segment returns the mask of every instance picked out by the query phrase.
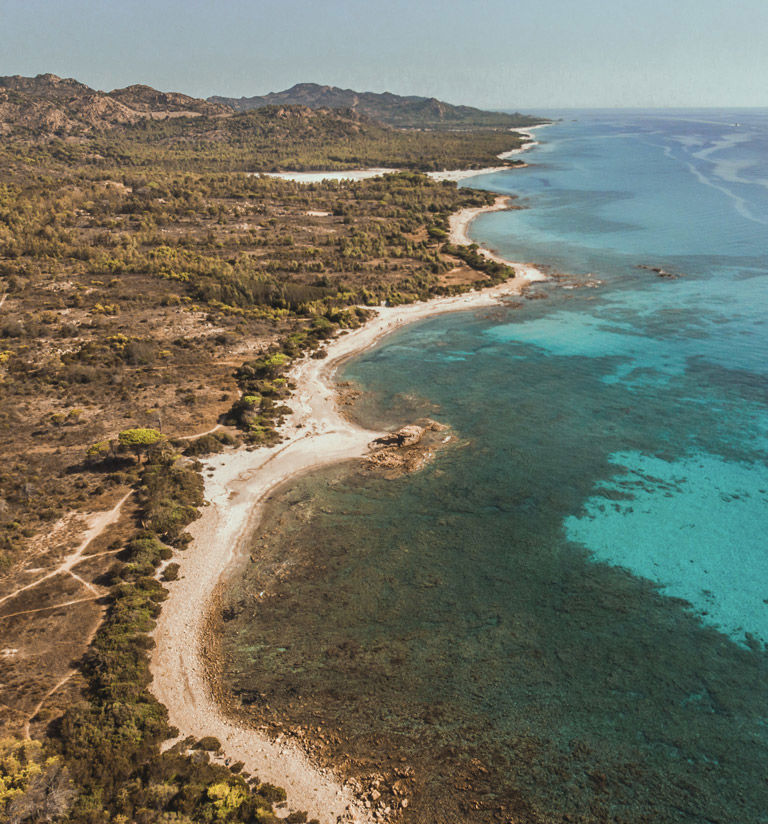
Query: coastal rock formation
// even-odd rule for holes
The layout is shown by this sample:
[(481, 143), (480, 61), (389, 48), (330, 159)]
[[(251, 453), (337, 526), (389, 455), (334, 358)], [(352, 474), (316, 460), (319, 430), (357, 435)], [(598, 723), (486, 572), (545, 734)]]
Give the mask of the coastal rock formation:
[(637, 266), (637, 268), (649, 271), (656, 273), (658, 277), (668, 279), (677, 279), (683, 275), (670, 272), (662, 268), (643, 264)]
[(373, 442), (374, 451), (365, 458), (366, 469), (385, 471), (385, 477), (393, 478), (420, 470), (434, 457), (438, 449), (455, 440), (450, 434), (445, 434), (447, 426), (431, 419), (425, 419), (418, 424), (412, 424), (401, 427), (393, 432), (378, 438)]
[(362, 392), (356, 385), (349, 381), (337, 383), (337, 401), (340, 406), (351, 407), (358, 401), (362, 394)]
[(413, 424), (404, 426), (394, 432), (390, 433), (375, 440), (374, 443), (384, 446), (406, 447), (415, 445), (422, 439), (425, 429), (417, 425)]

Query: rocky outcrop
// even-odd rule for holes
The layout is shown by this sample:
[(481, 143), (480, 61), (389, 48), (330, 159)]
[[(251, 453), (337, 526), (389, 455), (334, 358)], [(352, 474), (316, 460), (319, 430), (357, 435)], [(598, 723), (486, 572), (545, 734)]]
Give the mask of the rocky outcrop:
[(425, 419), (418, 424), (412, 424), (401, 427), (393, 432), (376, 439), (372, 444), (373, 451), (365, 458), (366, 469), (382, 471), (386, 477), (392, 478), (418, 471), (434, 458), (437, 451), (455, 440), (452, 435), (446, 433), (449, 427), (430, 419)]
[(172, 117), (226, 116), (234, 114), (231, 108), (181, 94), (160, 92), (147, 86), (137, 85), (107, 93), (93, 89), (71, 78), (61, 78), (52, 74), (44, 74), (34, 77), (10, 76), (0, 78), (0, 133), (5, 134), (30, 132), (39, 137), (73, 135), (102, 131), (148, 119), (162, 119)]
[(682, 276), (682, 274), (670, 272), (660, 267), (659, 267), (642, 264), (637, 266), (637, 268), (653, 272), (660, 278), (671, 279), (676, 279)]
[(151, 113), (155, 115), (163, 113), (179, 113), (187, 115), (194, 114), (212, 116), (233, 114), (231, 107), (192, 97), (184, 94), (172, 92), (166, 93), (142, 84), (135, 84), (124, 88), (114, 90), (108, 93), (109, 98), (116, 100), (137, 112)]
[(394, 432), (385, 435), (375, 440), (374, 444), (386, 447), (405, 447), (412, 446), (420, 442), (424, 434), (425, 429), (417, 425), (413, 424), (404, 426)]

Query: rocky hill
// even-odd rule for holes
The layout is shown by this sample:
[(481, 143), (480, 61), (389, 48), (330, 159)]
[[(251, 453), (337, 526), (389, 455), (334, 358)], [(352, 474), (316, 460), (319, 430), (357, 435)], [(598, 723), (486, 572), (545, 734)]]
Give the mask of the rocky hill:
[(175, 114), (190, 115), (196, 114), (212, 116), (232, 114), (232, 108), (227, 106), (192, 97), (181, 93), (164, 93), (146, 85), (137, 84), (111, 91), (108, 96), (113, 99), (118, 101), (138, 112), (145, 112), (155, 114)]
[(389, 93), (360, 93), (346, 89), (309, 83), (299, 84), (283, 92), (245, 98), (212, 97), (205, 100), (174, 92), (162, 92), (148, 86), (137, 84), (107, 92), (96, 90), (76, 80), (42, 73), (35, 77), (10, 76), (0, 78), (0, 135), (40, 139), (55, 137), (79, 137), (108, 132), (149, 120), (158, 121), (177, 120), (190, 124), (190, 118), (203, 120), (205, 133), (217, 129), (216, 122), (232, 121), (258, 110), (268, 110), (278, 117), (288, 117), (288, 110), (292, 109), (291, 120), (300, 111), (306, 119), (313, 111), (341, 117), (347, 127), (354, 120), (372, 126), (376, 124), (403, 129), (425, 129), (451, 131), (485, 129), (512, 129), (541, 123), (542, 119), (524, 115), (489, 112), (465, 106), (455, 106), (430, 97), (405, 97)]
[(52, 74), (42, 74), (33, 78), (20, 76), (0, 77), (0, 135), (28, 133), (38, 137), (74, 135), (106, 130), (147, 119), (165, 119), (175, 117), (193, 117), (232, 114), (231, 108), (181, 94), (160, 92), (146, 86), (135, 85), (107, 93), (93, 89), (71, 78), (61, 78)]
[(505, 127), (512, 128), (541, 123), (542, 119), (519, 114), (508, 114), (484, 111), (473, 107), (452, 105), (433, 98), (414, 96), (402, 96), (390, 93), (357, 92), (353, 90), (302, 82), (287, 90), (259, 96), (235, 98), (216, 96), (207, 99), (212, 103), (229, 106), (240, 112), (272, 105), (302, 105), (312, 108), (349, 109), (391, 126), (403, 128), (448, 128)]
[(430, 98), (405, 98), (389, 94), (363, 94), (305, 83), (279, 95), (268, 95), (255, 107), (239, 102), (235, 108), (217, 99), (203, 100), (138, 84), (104, 93), (75, 80), (44, 73), (35, 77), (0, 77), (0, 164), (24, 166), (33, 156), (46, 165), (88, 163), (92, 165), (256, 172), (350, 169), (362, 167), (381, 167), (428, 171), (499, 166), (499, 155), (521, 145), (524, 138), (509, 131), (538, 122), (532, 117), (500, 114), (446, 104)]

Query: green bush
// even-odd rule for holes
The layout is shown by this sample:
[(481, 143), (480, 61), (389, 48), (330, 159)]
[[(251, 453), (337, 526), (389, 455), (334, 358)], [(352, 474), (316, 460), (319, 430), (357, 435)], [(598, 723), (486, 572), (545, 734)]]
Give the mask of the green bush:
[(226, 432), (216, 432), (214, 433), (209, 433), (191, 441), (187, 444), (183, 451), (184, 455), (198, 457), (219, 453), (228, 446), (234, 446), (238, 442), (236, 438)]
[(161, 463), (147, 463), (142, 472), (138, 496), (144, 515), (143, 521), (146, 528), (154, 532), (167, 542), (173, 543), (180, 537), (187, 525), (199, 517), (198, 509), (203, 503), (203, 481), (198, 471), (191, 465), (177, 461), (171, 464)]
[(177, 580), (179, 575), (180, 565), (174, 562), (169, 564), (164, 568), (162, 576), (162, 580), (166, 582), (171, 582)]

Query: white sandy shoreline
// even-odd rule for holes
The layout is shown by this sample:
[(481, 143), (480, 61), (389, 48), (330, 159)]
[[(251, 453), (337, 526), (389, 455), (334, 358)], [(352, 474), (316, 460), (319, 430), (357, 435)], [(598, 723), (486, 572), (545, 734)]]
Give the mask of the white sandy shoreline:
[[(188, 527), (194, 541), (175, 558), (181, 563), (181, 578), (171, 583), (154, 635), (156, 645), (151, 659), (152, 692), (168, 709), (170, 723), (180, 730), (180, 738), (214, 736), (220, 740), (227, 758), (245, 763), (244, 769), (264, 781), (285, 787), (291, 810), (304, 810), (323, 824), (334, 824), (337, 820), (373, 824), (373, 816), (333, 772), (320, 768), (294, 740), (272, 740), (266, 731), (244, 726), (224, 714), (213, 694), (206, 667), (205, 627), (219, 581), (242, 550), (243, 543), (258, 525), (264, 500), (285, 480), (322, 465), (363, 456), (379, 433), (361, 428), (340, 414), (333, 377), (342, 361), (368, 348), (404, 324), (442, 313), (493, 306), (504, 296), (520, 294), (527, 284), (545, 277), (533, 266), (504, 260), (487, 250), (480, 250), (489, 257), (515, 267), (517, 278), (487, 289), (396, 307), (379, 307), (374, 318), (360, 328), (336, 337), (328, 346), (326, 359), (305, 358), (295, 364), (290, 376), (297, 387), (289, 402), (293, 410), (282, 429), (283, 442), (273, 447), (232, 450), (205, 461), (205, 505), (201, 518)], [(466, 229), (479, 214), (508, 208), (508, 198), (499, 197), (492, 206), (462, 210), (450, 217), (450, 242), (461, 245), (472, 243)]]
[[(455, 245), (469, 245), (474, 243), (468, 233), (470, 224), (480, 215), (493, 212), (506, 210), (510, 208), (510, 198), (506, 196), (497, 196), (493, 205), (481, 207), (464, 209), (451, 215), (449, 219), (449, 241)], [(477, 251), (486, 258), (512, 267), (519, 278), (523, 278), (527, 282), (543, 281), (548, 279), (547, 275), (531, 263), (511, 261), (480, 245)]]
[[(403, 169), (383, 168), (363, 168), (347, 170), (329, 171), (318, 170), (297, 172), (255, 172), (250, 174), (261, 175), (304, 184), (317, 183), (325, 180), (340, 181), (358, 181), (398, 172)], [(426, 176), (436, 181), (461, 181), (477, 176), (523, 167), (527, 164), (510, 165), (508, 164), (477, 169), (448, 170), (425, 172)], [(517, 128), (509, 130), (528, 139), (522, 145), (497, 155), (499, 160), (505, 160), (528, 151), (538, 145), (532, 131), (550, 125), (545, 123), (523, 129)]]
[[(508, 165), (503, 165), (478, 169), (448, 170), (437, 172), (426, 172), (427, 176), (437, 181), (462, 181), (474, 177), (503, 171), (507, 171), (517, 168), (525, 168), (527, 164)], [(511, 131), (524, 136), (528, 140), (520, 146), (501, 153), (497, 155), (498, 159), (505, 160), (524, 153), (539, 145), (532, 133), (534, 129), (541, 128), (550, 124), (541, 124), (525, 129), (515, 129)]]

